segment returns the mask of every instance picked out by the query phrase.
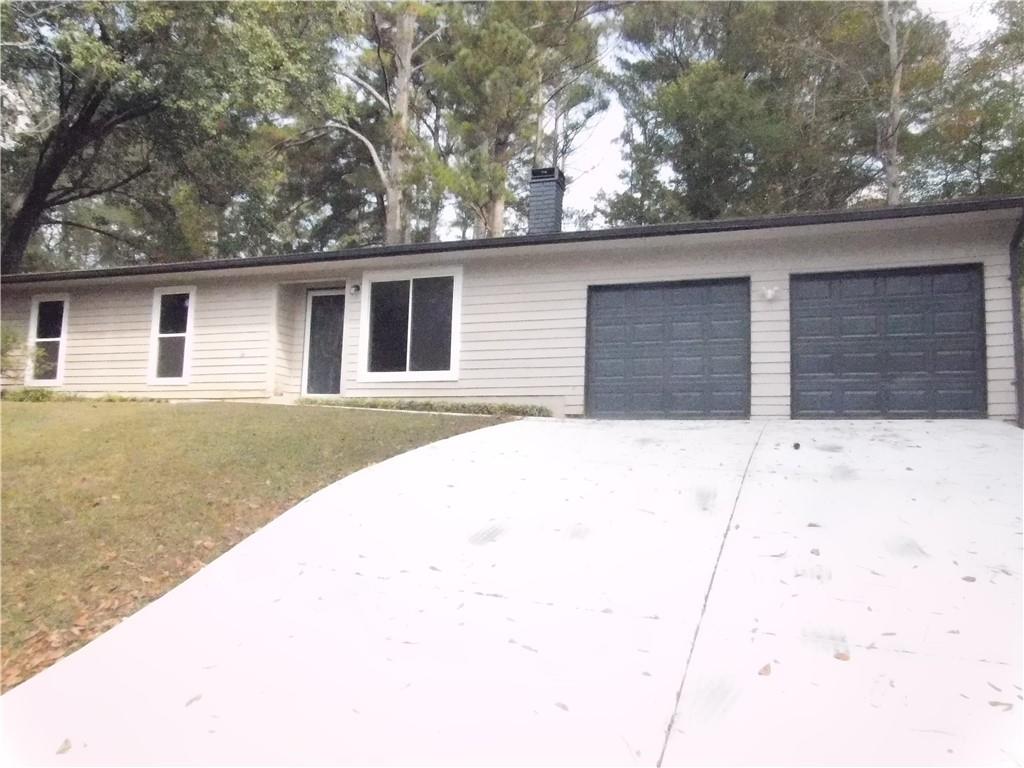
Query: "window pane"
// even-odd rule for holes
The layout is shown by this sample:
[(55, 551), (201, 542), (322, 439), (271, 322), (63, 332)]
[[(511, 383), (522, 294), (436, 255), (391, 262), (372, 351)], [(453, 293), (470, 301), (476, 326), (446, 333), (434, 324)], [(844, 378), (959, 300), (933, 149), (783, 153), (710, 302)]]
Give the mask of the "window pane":
[(161, 334), (174, 333), (186, 333), (187, 328), (189, 293), (165, 294), (161, 296), (161, 303), (159, 329)]
[(43, 339), (53, 339), (61, 336), (64, 307), (64, 301), (43, 301), (38, 304), (36, 337)]
[(158, 339), (157, 378), (180, 378), (183, 374), (185, 337), (167, 337)]
[(452, 309), (454, 287), (454, 277), (421, 278), (413, 280), (412, 309), (412, 338), (410, 354), (410, 371), (445, 371), (450, 369), (451, 355)]
[(55, 380), (57, 376), (57, 370), (60, 341), (44, 341), (36, 343), (36, 355), (33, 362), (33, 378), (40, 380)]
[(409, 281), (372, 282), (370, 299), (371, 311), (369, 370), (373, 372), (406, 371), (406, 362), (408, 327), (408, 306), (410, 285)]

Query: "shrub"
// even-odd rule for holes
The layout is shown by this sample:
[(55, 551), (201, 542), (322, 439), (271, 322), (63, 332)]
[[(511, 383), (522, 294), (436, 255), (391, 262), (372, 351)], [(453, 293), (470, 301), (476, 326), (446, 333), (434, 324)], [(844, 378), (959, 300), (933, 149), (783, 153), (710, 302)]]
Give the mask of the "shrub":
[(58, 402), (73, 401), (114, 402), (167, 402), (163, 399), (108, 394), (96, 397), (86, 397), (58, 390), (43, 388), (24, 388), (20, 387), (15, 389), (5, 389), (0, 392), (0, 398), (7, 401), (18, 402)]
[(18, 388), (16, 389), (4, 389), (0, 395), (5, 400), (19, 402), (47, 402), (52, 401), (76, 399), (75, 396), (49, 389), (37, 388)]
[(327, 399), (323, 398), (304, 398), (298, 402), (303, 404), (348, 407), (437, 412), (497, 416), (520, 416), (551, 417), (551, 410), (542, 406), (504, 403), (386, 399), (362, 398)]

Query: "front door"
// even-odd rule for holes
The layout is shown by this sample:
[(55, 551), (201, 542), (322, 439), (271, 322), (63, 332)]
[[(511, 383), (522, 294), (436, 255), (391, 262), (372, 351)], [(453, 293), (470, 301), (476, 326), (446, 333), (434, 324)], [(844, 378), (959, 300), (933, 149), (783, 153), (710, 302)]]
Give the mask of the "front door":
[(305, 395), (340, 394), (345, 293), (341, 290), (318, 290), (308, 292), (306, 313), (307, 321), (306, 336)]

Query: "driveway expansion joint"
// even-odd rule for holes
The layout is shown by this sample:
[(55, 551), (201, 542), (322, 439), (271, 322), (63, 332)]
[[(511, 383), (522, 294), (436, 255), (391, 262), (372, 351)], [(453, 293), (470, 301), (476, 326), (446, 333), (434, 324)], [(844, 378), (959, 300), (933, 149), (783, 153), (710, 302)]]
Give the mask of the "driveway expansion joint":
[(680, 683), (677, 690), (672, 712), (668, 721), (662, 746), (656, 766), (661, 768), (664, 760), (680, 703), (703, 620), (706, 613), (716, 576), (733, 523), (741, 493), (756, 451), (763, 436), (770, 422), (766, 422), (759, 431), (752, 447), (739, 482), (734, 500), (725, 528), (704, 596), (700, 614), (694, 630)]

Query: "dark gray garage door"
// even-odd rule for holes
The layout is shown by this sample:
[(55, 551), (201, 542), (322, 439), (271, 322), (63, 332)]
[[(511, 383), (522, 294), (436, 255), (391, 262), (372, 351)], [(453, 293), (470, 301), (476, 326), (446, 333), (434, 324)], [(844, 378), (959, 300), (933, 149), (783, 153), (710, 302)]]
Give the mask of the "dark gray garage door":
[(982, 271), (980, 265), (795, 276), (791, 279), (792, 375), (792, 416), (824, 419), (829, 417), (954, 418), (985, 416), (986, 408), (985, 341)]
[(663, 418), (744, 418), (749, 415), (750, 307), (749, 280), (730, 280), (591, 287), (588, 302), (586, 403), (588, 416), (600, 417)]

